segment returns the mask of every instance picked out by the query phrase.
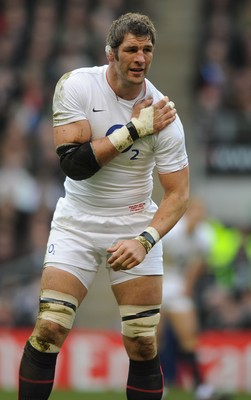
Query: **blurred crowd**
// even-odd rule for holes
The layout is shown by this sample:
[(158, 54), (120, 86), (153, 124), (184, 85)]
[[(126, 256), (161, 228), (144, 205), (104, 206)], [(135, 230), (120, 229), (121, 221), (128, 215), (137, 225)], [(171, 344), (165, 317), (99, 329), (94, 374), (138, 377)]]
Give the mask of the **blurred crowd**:
[[(201, 4), (201, 35), (195, 71), (196, 80), (195, 91), (197, 106), (196, 118), (197, 138), (201, 146), (206, 173), (213, 175), (224, 175), (229, 178), (237, 174), (241, 176), (251, 176), (251, 170), (251, 22), (251, 0), (204, 0)], [(230, 226), (231, 222), (214, 220), (214, 216), (208, 216), (214, 233), (214, 243), (206, 260), (207, 270), (198, 281), (197, 289), (195, 293), (202, 329), (219, 328), (251, 328), (251, 217), (247, 215), (246, 226)]]
[(198, 111), (197, 116), (197, 124), (198, 138), (205, 147), (206, 154), (205, 161), (206, 167), (209, 173), (224, 173), (251, 174), (250, 156), (251, 152), (251, 29), (251, 0), (203, 0), (202, 5), (202, 31), (197, 62), (198, 74), (196, 78), (196, 94)]
[[(37, 308), (36, 300), (39, 288), (39, 280), (51, 218), (57, 200), (63, 193), (63, 177), (53, 146), (51, 102), (56, 82), (65, 71), (84, 66), (100, 65), (106, 62), (104, 48), (106, 33), (113, 19), (123, 12), (133, 10), (134, 1), (122, 0), (0, 0), (0, 216), (0, 326), (29, 326), (33, 324)], [(212, 141), (216, 137), (229, 142), (238, 134), (242, 141), (250, 139), (251, 115), (251, 0), (204, 0), (202, 10), (204, 20), (202, 41), (197, 62), (199, 73), (196, 82), (196, 93), (199, 110), (197, 123), (199, 140)], [(199, 311), (201, 326), (205, 328), (251, 328), (251, 241), (249, 228), (230, 227), (212, 218), (211, 224), (215, 239), (211, 252), (205, 260), (205, 271), (198, 280), (194, 293)], [(228, 255), (233, 243), (238, 245)], [(141, 7), (137, 1), (138, 9), (144, 11), (143, 2)], [(235, 127), (241, 122), (242, 130)]]
[(63, 193), (63, 175), (60, 170), (59, 163), (54, 150), (52, 128), (52, 98), (56, 82), (67, 71), (84, 66), (100, 65), (106, 62), (104, 47), (107, 32), (112, 20), (122, 13), (130, 10), (131, 1), (121, 0), (0, 0), (0, 7), (0, 149), (0, 326), (16, 326), (32, 324), (37, 305), (34, 301), (34, 291), (38, 291), (38, 283), (52, 214), (57, 200)]

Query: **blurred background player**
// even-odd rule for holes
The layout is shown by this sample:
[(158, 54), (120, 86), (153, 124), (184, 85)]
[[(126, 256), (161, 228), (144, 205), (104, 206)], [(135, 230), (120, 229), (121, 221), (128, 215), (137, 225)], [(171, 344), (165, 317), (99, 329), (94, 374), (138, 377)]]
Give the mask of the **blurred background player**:
[(179, 362), (189, 367), (195, 389), (196, 396), (196, 400), (202, 400), (214, 398), (214, 388), (204, 382), (199, 369), (196, 352), (197, 348), (197, 339), (199, 331), (199, 323), (197, 315), (196, 305), (194, 301), (194, 290), (198, 280), (205, 270), (206, 262), (206, 258), (211, 248), (213, 240), (212, 233), (210, 226), (205, 219), (205, 210), (203, 202), (197, 198), (192, 198), (189, 203), (188, 209), (183, 217), (169, 233), (162, 238), (163, 245), (164, 263), (163, 300), (161, 316), (160, 331), (160, 351), (163, 370), (167, 384), (177, 384), (179, 369)]

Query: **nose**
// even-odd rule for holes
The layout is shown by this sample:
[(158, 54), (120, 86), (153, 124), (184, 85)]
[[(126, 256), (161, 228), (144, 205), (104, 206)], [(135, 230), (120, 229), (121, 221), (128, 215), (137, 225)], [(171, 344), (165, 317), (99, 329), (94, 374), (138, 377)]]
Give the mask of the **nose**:
[(140, 51), (137, 52), (136, 57), (136, 62), (140, 63), (144, 63), (145, 61), (145, 59), (144, 52), (140, 50)]

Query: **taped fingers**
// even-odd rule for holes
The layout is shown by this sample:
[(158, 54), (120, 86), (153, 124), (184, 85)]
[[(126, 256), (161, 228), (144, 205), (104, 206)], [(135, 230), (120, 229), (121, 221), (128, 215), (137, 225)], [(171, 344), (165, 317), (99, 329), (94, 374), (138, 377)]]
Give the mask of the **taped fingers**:
[(175, 108), (171, 108), (166, 104), (164, 107), (160, 108), (155, 108), (154, 117), (154, 130), (156, 131), (160, 131), (163, 129), (175, 120), (176, 116), (176, 110)]
[(172, 101), (166, 96), (164, 98), (153, 105), (154, 111), (154, 116), (155, 118), (159, 118), (168, 116), (168, 118), (169, 118), (176, 114), (175, 105), (176, 104)]
[(170, 99), (166, 96), (164, 96), (161, 100), (154, 104), (154, 108), (157, 109), (161, 109), (165, 107), (167, 107), (171, 109), (174, 109), (175, 107), (175, 103), (173, 101), (169, 100)]
[(122, 323), (122, 329), (121, 331), (123, 335), (128, 337), (135, 338), (141, 336), (155, 336), (156, 332), (156, 329), (160, 319), (160, 305), (139, 306), (129, 305), (123, 305), (119, 307)]
[(173, 101), (169, 101), (168, 103), (167, 101), (167, 105), (170, 109), (174, 109), (175, 107), (175, 103)]

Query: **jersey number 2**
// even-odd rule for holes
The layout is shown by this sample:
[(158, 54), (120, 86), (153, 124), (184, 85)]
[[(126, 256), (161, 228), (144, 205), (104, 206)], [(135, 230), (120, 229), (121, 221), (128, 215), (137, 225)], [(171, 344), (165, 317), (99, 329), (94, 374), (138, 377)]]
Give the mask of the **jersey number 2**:
[(134, 149), (130, 150), (134, 153), (130, 158), (130, 160), (134, 160), (138, 159), (139, 151), (140, 150)]

